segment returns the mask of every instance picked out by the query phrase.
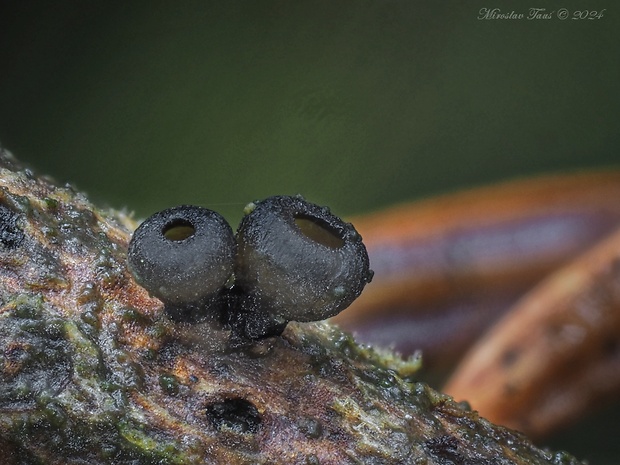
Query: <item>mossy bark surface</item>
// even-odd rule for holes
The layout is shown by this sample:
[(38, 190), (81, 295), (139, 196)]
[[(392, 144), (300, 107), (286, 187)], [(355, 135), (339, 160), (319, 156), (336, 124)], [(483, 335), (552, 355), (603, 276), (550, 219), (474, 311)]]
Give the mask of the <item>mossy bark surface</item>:
[(489, 423), (462, 405), (412, 379), (416, 361), (404, 361), (389, 353), (360, 346), (348, 335), (328, 323), (291, 323), (280, 337), (271, 337), (239, 350), (229, 346), (227, 330), (212, 323), (177, 323), (167, 317), (162, 304), (136, 284), (126, 266), (127, 247), (134, 222), (121, 212), (99, 210), (69, 186), (60, 187), (44, 177), (36, 177), (4, 150), (0, 155), (0, 439), (3, 465), (292, 464), (400, 464), (451, 465), (580, 464), (567, 454), (539, 450), (520, 434)]

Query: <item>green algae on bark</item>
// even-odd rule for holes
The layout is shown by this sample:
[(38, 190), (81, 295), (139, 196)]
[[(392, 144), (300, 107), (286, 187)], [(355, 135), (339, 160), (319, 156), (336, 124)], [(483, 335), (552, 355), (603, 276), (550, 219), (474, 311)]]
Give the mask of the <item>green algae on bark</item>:
[(239, 349), (231, 348), (227, 331), (213, 322), (175, 322), (168, 318), (161, 303), (136, 284), (127, 269), (126, 253), (133, 222), (122, 213), (97, 209), (71, 187), (59, 187), (23, 168), (8, 152), (0, 153), (0, 439), (4, 465), (283, 464), (388, 464), (451, 465), (580, 464), (569, 455), (537, 449), (522, 435), (490, 423), (448, 397), (411, 380), (418, 361), (403, 361), (393, 354), (357, 345), (351, 337), (328, 323), (291, 323), (282, 334)]

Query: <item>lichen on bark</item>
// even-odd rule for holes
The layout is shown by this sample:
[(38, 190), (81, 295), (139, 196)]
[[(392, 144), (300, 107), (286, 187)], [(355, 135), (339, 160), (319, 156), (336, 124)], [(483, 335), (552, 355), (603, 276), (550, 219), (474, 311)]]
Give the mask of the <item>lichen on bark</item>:
[(125, 213), (98, 209), (72, 187), (59, 187), (45, 177), (36, 177), (5, 151), (0, 154), (0, 420), (0, 440), (4, 465), (143, 464), (386, 464), (449, 465), (580, 464), (567, 454), (540, 450), (520, 434), (491, 424), (449, 397), (413, 380), (418, 360), (403, 360), (391, 353), (357, 345), (350, 335), (327, 323), (290, 323), (282, 335), (239, 348), (230, 347), (226, 329), (210, 322), (175, 322), (168, 317), (161, 303), (136, 284), (127, 269), (126, 250), (134, 223)]

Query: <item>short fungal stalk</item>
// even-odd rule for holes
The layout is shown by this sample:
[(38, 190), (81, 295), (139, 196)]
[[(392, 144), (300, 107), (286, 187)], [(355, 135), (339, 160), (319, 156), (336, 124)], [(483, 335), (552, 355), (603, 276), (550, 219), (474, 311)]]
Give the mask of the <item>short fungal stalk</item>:
[[(232, 331), (233, 341), (254, 340), (281, 334), (289, 321), (305, 322), (322, 320), (338, 314), (353, 302), (372, 278), (367, 252), (360, 236), (352, 225), (344, 222), (325, 208), (305, 201), (302, 197), (275, 196), (253, 204), (239, 226), (235, 240), (230, 227), (218, 213), (200, 207), (182, 206), (158, 212), (143, 222), (134, 234), (129, 247), (128, 258), (129, 268), (138, 283), (165, 303), (169, 315), (174, 319), (198, 320), (208, 315), (218, 316)], [(226, 286), (234, 270), (234, 284)]]

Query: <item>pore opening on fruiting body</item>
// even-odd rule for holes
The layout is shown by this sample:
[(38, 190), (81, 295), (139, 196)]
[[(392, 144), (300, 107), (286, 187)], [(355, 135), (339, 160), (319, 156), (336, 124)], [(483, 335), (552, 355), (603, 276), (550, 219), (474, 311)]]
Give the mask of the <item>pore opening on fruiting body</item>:
[(305, 236), (314, 241), (327, 247), (335, 249), (342, 247), (345, 243), (344, 239), (326, 223), (318, 218), (312, 217), (302, 214), (298, 214), (294, 216), (294, 221), (299, 229)]
[(162, 232), (165, 238), (171, 241), (181, 241), (187, 239), (195, 234), (196, 230), (192, 223), (184, 219), (177, 219), (166, 225), (165, 225)]

